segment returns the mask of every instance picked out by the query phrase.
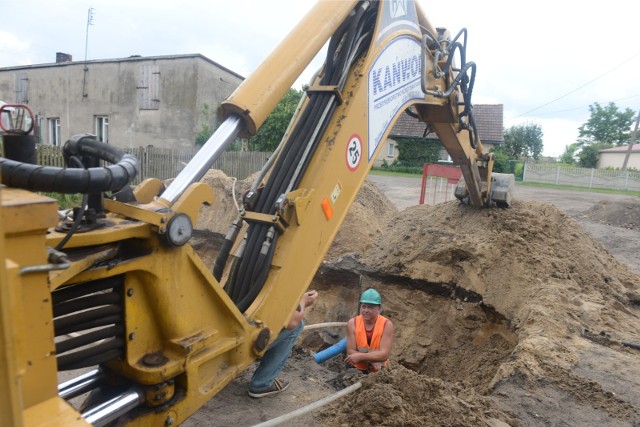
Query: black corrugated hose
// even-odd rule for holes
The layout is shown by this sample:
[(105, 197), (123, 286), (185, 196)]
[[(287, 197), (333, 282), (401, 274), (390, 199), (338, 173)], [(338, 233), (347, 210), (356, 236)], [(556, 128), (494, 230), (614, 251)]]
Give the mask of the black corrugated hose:
[(138, 172), (138, 161), (134, 156), (108, 144), (97, 141), (93, 135), (81, 134), (73, 137), (65, 143), (63, 154), (65, 159), (71, 156), (91, 156), (113, 164), (109, 166), (98, 168), (64, 168), (29, 164), (0, 157), (0, 164), (2, 183), (8, 186), (26, 189), (32, 191), (53, 192), (69, 194), (79, 193), (86, 194), (94, 194), (109, 191), (116, 191), (121, 189), (135, 178)]

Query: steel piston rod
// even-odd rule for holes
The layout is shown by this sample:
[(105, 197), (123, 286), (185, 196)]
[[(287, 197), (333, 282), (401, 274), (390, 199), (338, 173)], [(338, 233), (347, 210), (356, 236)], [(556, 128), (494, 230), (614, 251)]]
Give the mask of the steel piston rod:
[(89, 423), (96, 427), (104, 426), (120, 417), (124, 415), (141, 404), (144, 398), (143, 393), (135, 388), (132, 388), (127, 391), (103, 403), (89, 409), (82, 413), (82, 417)]
[(103, 374), (98, 368), (82, 375), (60, 384), (58, 387), (58, 393), (61, 398), (66, 399), (70, 399), (78, 396), (99, 386), (105, 378)]
[(232, 114), (226, 119), (193, 158), (185, 167), (162, 194), (161, 198), (169, 202), (172, 206), (191, 184), (199, 181), (204, 175), (214, 162), (222, 153), (229, 143), (233, 141), (239, 132), (241, 127), (241, 119), (237, 114)]

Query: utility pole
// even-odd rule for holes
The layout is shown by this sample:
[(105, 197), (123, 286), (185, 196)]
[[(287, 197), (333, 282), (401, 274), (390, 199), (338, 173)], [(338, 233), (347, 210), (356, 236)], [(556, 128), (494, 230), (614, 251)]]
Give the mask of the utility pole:
[(88, 39), (89, 30), (89, 26), (93, 24), (93, 18), (94, 8), (89, 8), (88, 11), (86, 30), (85, 43), (85, 49), (84, 68), (83, 85), (82, 89), (83, 99), (89, 95), (86, 92), (86, 80), (88, 68), (87, 65)]
[(636, 140), (637, 133), (640, 122), (640, 112), (639, 110), (638, 115), (638, 116), (636, 120), (635, 126), (631, 136), (631, 140), (626, 154), (625, 157), (622, 168), (622, 171), (626, 171), (626, 170), (632, 149), (634, 144), (635, 144)]

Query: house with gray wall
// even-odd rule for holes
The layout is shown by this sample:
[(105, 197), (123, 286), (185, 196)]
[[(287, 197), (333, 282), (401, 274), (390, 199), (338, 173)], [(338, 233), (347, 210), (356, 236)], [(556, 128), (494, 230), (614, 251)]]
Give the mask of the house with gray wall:
[[(438, 140), (437, 134), (433, 133), (428, 133), (425, 135), (426, 124), (404, 113), (403, 112), (395, 123), (376, 160), (374, 166), (379, 167), (386, 161), (388, 165), (398, 158), (399, 152), (398, 144), (395, 138), (422, 138)], [(473, 107), (473, 113), (480, 140), (486, 151), (488, 151), (492, 148), (498, 146), (504, 142), (503, 127), (503, 104), (475, 104)], [(449, 155), (443, 147), (440, 154), (440, 160), (444, 163), (451, 162)]]
[[(195, 137), (205, 124), (213, 130), (221, 119), (218, 110), (220, 103), (232, 93), (243, 80), (242, 76), (199, 54), (148, 57), (134, 56), (127, 58), (69, 62), (70, 57), (59, 55), (56, 63), (0, 68), (0, 102), (27, 104), (36, 117), (39, 143), (61, 145), (73, 135), (84, 133), (93, 133), (101, 140), (120, 147), (129, 148), (151, 146), (167, 148), (195, 147)], [(204, 112), (205, 105), (209, 106), (208, 120)]]

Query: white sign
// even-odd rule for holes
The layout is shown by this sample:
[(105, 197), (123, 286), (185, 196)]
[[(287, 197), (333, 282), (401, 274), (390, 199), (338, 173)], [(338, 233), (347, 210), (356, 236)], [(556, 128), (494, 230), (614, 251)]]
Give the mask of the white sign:
[(421, 89), (421, 50), (419, 42), (413, 38), (406, 36), (402, 36), (391, 42), (380, 54), (376, 59), (369, 72), (368, 79), (368, 126), (369, 130), (368, 151), (368, 158), (370, 162), (384, 135), (398, 111), (403, 110), (410, 100), (424, 99), (424, 95)]
[(362, 157), (362, 145), (360, 136), (357, 134), (353, 134), (350, 138), (347, 145), (346, 152), (346, 158), (347, 166), (350, 171), (355, 171), (359, 165)]

